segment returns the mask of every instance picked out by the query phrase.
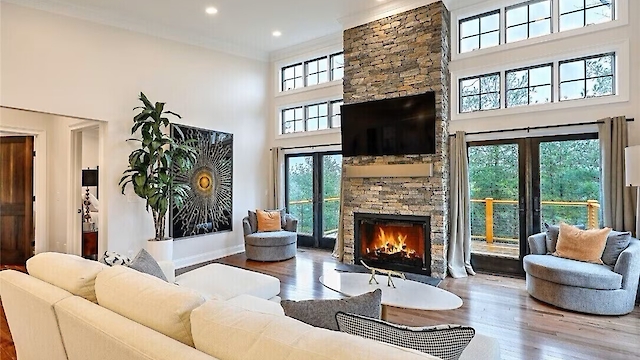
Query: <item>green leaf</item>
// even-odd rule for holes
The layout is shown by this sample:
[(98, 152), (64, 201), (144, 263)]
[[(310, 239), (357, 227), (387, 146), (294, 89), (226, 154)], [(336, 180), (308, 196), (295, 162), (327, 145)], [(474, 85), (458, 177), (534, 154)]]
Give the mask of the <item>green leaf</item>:
[(164, 111), (164, 113), (170, 114), (179, 118), (180, 120), (182, 117), (180, 115), (171, 111)]
[(147, 109), (152, 109), (154, 108), (150, 101), (147, 98), (145, 94), (141, 92), (140, 95), (139, 99), (144, 103)]

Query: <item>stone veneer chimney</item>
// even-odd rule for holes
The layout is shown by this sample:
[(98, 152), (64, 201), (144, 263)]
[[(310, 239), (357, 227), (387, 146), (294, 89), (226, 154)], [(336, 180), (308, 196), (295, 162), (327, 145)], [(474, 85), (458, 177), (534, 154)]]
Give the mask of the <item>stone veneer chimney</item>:
[(345, 74), (344, 79), (344, 103), (348, 104), (418, 94), (433, 91), (436, 96), (436, 153), (428, 155), (388, 156), (377, 157), (369, 156), (344, 157), (343, 166), (353, 166), (431, 163), (433, 167), (432, 176), (407, 178), (395, 177), (371, 178), (347, 178), (343, 169), (344, 214), (344, 263), (354, 263), (354, 212), (431, 216), (431, 276), (444, 278), (446, 274), (446, 257), (448, 238), (449, 195), (448, 190), (449, 171), (448, 152), (449, 86), (450, 37), (449, 33), (450, 15), (444, 4), (438, 2), (344, 31)]

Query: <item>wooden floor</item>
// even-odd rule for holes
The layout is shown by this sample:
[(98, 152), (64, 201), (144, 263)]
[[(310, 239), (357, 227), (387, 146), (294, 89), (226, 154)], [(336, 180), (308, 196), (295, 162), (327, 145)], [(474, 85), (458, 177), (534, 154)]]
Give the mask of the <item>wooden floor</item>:
[[(389, 308), (389, 321), (414, 326), (454, 323), (473, 326), (477, 332), (499, 339), (503, 360), (518, 359), (593, 359), (604, 360), (627, 359), (640, 359), (640, 308), (636, 307), (633, 313), (622, 317), (610, 316), (593, 316), (564, 311), (532, 299), (526, 292), (523, 279), (480, 274), (466, 279), (445, 279), (439, 286), (463, 298), (464, 304), (460, 309), (444, 311), (420, 311)], [(298, 257), (284, 262), (264, 263), (247, 260), (243, 253), (219, 260), (219, 262), (255, 270), (278, 277), (281, 282), (281, 298), (298, 300), (342, 298), (341, 295), (321, 285), (317, 279), (325, 273), (333, 271), (337, 263), (327, 251), (304, 249), (299, 249)], [(3, 312), (0, 307), (0, 359), (15, 359), (15, 352)], [(181, 270), (179, 274), (205, 264)]]

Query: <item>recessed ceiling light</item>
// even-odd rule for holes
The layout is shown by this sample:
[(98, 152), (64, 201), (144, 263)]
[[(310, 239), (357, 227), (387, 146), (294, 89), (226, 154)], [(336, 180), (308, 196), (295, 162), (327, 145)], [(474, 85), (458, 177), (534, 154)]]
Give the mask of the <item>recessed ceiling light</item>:
[(276, 30), (277, 31), (273, 31), (272, 34), (275, 37), (279, 37), (283, 34), (281, 32)]
[(212, 15), (218, 13), (218, 10), (214, 7), (207, 7), (205, 11), (207, 12), (205, 13)]

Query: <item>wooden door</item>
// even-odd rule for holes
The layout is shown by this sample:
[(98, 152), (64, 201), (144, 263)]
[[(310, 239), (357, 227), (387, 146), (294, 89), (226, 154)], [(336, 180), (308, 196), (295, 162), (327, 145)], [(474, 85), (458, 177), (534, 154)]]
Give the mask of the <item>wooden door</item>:
[(33, 224), (33, 137), (17, 137), (0, 137), (0, 263), (4, 265), (24, 265), (26, 260), (32, 255), (32, 244), (34, 231)]

